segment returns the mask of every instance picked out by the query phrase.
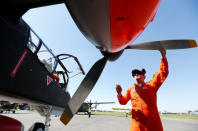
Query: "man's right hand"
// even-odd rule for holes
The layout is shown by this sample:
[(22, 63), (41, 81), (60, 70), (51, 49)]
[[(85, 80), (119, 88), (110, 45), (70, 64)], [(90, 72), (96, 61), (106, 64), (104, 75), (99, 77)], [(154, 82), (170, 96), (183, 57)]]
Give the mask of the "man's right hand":
[(166, 58), (166, 50), (162, 49), (158, 50), (160, 51), (162, 58)]
[(116, 90), (118, 95), (121, 95), (122, 89), (120, 85), (118, 83), (116, 86)]

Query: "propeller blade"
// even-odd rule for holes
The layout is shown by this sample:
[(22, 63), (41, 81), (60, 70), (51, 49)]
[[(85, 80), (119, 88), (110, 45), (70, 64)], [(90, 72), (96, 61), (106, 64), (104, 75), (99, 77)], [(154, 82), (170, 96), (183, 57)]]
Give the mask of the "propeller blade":
[(125, 49), (134, 49), (149, 50), (154, 50), (165, 49), (163, 50), (172, 49), (181, 49), (190, 48), (197, 47), (197, 44), (195, 40), (166, 40), (162, 41), (159, 41), (147, 42), (139, 44), (131, 45), (130, 45)]
[(103, 58), (99, 60), (94, 64), (85, 77), (76, 91), (69, 102), (68, 101), (69, 108), (69, 110), (67, 106), (61, 116), (60, 120), (66, 125), (71, 119), (76, 112), (77, 112), (79, 108), (85, 100), (93, 88), (101, 74), (104, 68), (108, 58), (107, 57), (103, 57)]

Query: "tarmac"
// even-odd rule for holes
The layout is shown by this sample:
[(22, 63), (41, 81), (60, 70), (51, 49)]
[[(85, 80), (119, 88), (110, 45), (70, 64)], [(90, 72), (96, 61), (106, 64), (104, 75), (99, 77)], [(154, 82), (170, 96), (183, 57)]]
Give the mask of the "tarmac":
[[(67, 126), (63, 125), (60, 121), (60, 117), (51, 116), (51, 119), (49, 131), (129, 131), (130, 126), (131, 122), (131, 117), (110, 116), (104, 115), (92, 115), (89, 119), (87, 115), (75, 115)], [(196, 119), (188, 119), (174, 118), (170, 118), (162, 117), (162, 122), (164, 129), (164, 131), (198, 131), (198, 120)], [(22, 122), (24, 126), (26, 131), (30, 128), (32, 124), (36, 122), (40, 122), (44, 123), (45, 119), (45, 118), (41, 116), (35, 111), (16, 111), (15, 115), (11, 113), (2, 114), (0, 115), (5, 115), (16, 119)]]

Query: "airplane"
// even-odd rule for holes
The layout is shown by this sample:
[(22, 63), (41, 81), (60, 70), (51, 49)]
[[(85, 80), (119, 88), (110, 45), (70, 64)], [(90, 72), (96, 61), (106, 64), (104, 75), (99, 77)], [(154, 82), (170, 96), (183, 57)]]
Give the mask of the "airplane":
[(132, 110), (128, 108), (112, 108), (112, 110), (120, 110), (129, 111), (124, 113), (126, 113), (126, 117), (128, 117), (128, 115), (132, 115)]
[[(77, 113), (80, 112), (84, 112), (88, 114), (90, 118), (91, 116), (91, 111), (94, 107), (96, 109), (99, 104), (113, 104), (116, 102), (96, 102), (86, 101), (88, 102), (83, 102), (79, 109), (78, 109)], [(92, 106), (93, 105), (95, 106)]]
[(3, 112), (7, 113), (10, 112), (15, 113), (16, 111), (16, 109), (18, 105), (18, 103), (11, 103), (8, 101), (0, 101), (0, 113), (5, 113)]
[[(76, 113), (77, 114), (84, 112), (84, 113), (89, 115), (89, 117), (92, 115), (91, 112), (92, 109), (96, 109), (99, 104), (113, 104), (116, 102), (96, 102), (98, 101), (94, 102), (88, 101), (87, 102), (83, 102)], [(61, 115), (59, 111), (54, 111), (53, 115), (58, 116), (60, 116)]]
[[(143, 31), (149, 23), (153, 21), (161, 0), (143, 0), (139, 1), (133, 0), (128, 0), (126, 1), (120, 0), (53, 0), (6, 0), (1, 3), (0, 20), (0, 25), (1, 49), (2, 63), (0, 67), (2, 69), (0, 87), (0, 98), (11, 101), (15, 101), (18, 103), (27, 103), (35, 106), (40, 114), (46, 117), (46, 122), (47, 124), (52, 110), (57, 109), (64, 111), (59, 119), (66, 125), (76, 113), (93, 88), (100, 76), (108, 60), (109, 61), (114, 61), (119, 58), (125, 49), (156, 50), (162, 49), (166, 50), (171, 49), (181, 49), (197, 47), (197, 44), (195, 40), (188, 39), (182, 40), (166, 40), (149, 42), (137, 44), (131, 44)], [(51, 5), (64, 3), (65, 4), (78, 28), (86, 38), (100, 50), (104, 57), (97, 61), (90, 69), (72, 97), (66, 89), (67, 79), (64, 79), (66, 83), (60, 84), (53, 79), (53, 73), (57, 73), (56, 68), (58, 63), (64, 71), (63, 73), (67, 78), (67, 70), (58, 58), (52, 52), (47, 46), (22, 18), (22, 17), (29, 9)], [(38, 58), (42, 48), (45, 48), (53, 60), (53, 66), (49, 66), (44, 60)]]

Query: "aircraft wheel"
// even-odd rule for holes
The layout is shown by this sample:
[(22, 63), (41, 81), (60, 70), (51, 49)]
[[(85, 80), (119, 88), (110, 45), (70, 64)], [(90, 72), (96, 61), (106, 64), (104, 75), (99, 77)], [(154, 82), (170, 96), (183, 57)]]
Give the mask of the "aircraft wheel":
[(12, 111), (14, 115), (15, 112), (16, 111)]
[(30, 128), (29, 131), (44, 131), (45, 129), (45, 125), (43, 123), (37, 122), (38, 123), (34, 123)]
[(0, 111), (0, 113), (3, 113), (3, 111)]

